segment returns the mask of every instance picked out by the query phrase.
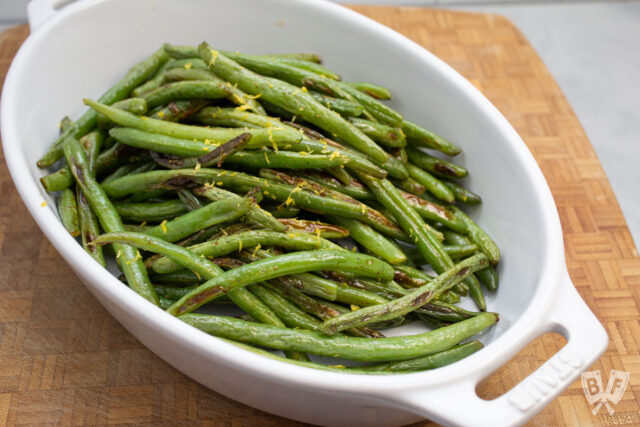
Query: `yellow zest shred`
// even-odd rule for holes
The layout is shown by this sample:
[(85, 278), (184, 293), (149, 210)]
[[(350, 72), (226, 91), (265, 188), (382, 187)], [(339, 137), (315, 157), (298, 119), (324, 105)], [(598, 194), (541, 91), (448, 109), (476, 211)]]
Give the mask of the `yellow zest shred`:
[(164, 113), (163, 111), (160, 111), (157, 113), (158, 117), (163, 118), (165, 114)]
[(356, 311), (356, 310), (360, 309), (360, 307), (356, 305), (351, 304), (350, 307), (352, 311)]
[(274, 140), (271, 125), (269, 122), (268, 127), (268, 135), (269, 141), (270, 141), (275, 152), (278, 153), (279, 151), (276, 143)]
[(362, 214), (366, 214), (367, 210), (367, 206), (365, 204), (361, 204), (361, 210)]
[(196, 271), (194, 271), (194, 274), (198, 277), (199, 281), (201, 278), (200, 274)]
[(194, 172), (197, 172), (201, 169), (201, 165), (198, 163), (197, 162), (194, 168)]
[(256, 256), (257, 251), (261, 248), (261, 244), (259, 242), (258, 244), (255, 248), (253, 252), (253, 256)]
[(168, 221), (167, 220), (163, 220), (160, 225), (162, 230), (163, 234), (165, 234), (167, 233), (167, 229), (166, 225)]
[(343, 365), (328, 365), (328, 367), (332, 368), (336, 368), (345, 369), (347, 368)]
[(307, 88), (304, 86), (300, 89), (304, 92), (308, 92)]
[(47, 201), (43, 201), (41, 204), (41, 207), (46, 207), (48, 203)]
[(217, 50), (211, 49), (210, 54), (211, 52), (212, 57), (210, 61), (209, 62), (209, 66), (210, 66), (215, 63), (215, 59), (216, 60), (218, 56), (218, 52)]
[(270, 165), (270, 161), (269, 159), (266, 151), (265, 150), (264, 155), (265, 159), (268, 165), (269, 163)]
[(184, 67), (187, 71), (188, 70), (192, 68), (192, 64), (193, 63), (189, 62), (185, 64)]
[(251, 106), (247, 104), (243, 104), (238, 106), (234, 109), (237, 111), (245, 111), (252, 108), (251, 107)]

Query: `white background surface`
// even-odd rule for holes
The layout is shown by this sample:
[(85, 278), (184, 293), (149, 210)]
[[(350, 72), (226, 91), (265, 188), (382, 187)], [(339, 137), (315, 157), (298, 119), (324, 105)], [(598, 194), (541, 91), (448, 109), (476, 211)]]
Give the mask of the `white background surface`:
[[(609, 178), (630, 227), (636, 246), (640, 246), (640, 1), (591, 1), (567, 0), (563, 1), (543, 0), (536, 1), (524, 0), (350, 0), (354, 4), (386, 4), (448, 7), (461, 10), (496, 13), (506, 16), (518, 26), (536, 49), (569, 100), (585, 130)], [(0, 0), (0, 30), (25, 21), (27, 0)]]

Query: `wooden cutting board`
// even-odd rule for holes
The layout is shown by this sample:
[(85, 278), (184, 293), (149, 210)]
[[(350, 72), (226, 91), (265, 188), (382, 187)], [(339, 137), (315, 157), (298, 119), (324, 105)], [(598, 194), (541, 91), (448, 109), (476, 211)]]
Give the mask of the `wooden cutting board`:
[[(580, 124), (562, 92), (529, 43), (512, 23), (500, 16), (414, 8), (384, 7), (353, 7), (359, 11), (408, 36), (450, 64), (481, 90), (502, 112), (525, 140), (545, 175), (555, 199), (562, 223), (569, 271), (579, 292), (609, 331), (609, 350), (591, 369), (600, 369), (605, 383), (612, 368), (631, 373), (630, 385), (611, 417), (604, 408), (594, 417), (578, 381), (531, 421), (530, 425), (583, 425), (640, 424), (640, 310), (640, 260), (610, 184)], [(67, 425), (140, 423), (198, 425), (294, 425), (298, 424), (239, 404), (203, 387), (163, 362), (123, 329), (81, 285), (37, 227), (18, 197), (3, 160), (0, 164), (0, 181), (3, 202), (0, 206), (0, 425), (53, 423)], [(491, 398), (504, 393), (560, 348), (563, 339), (548, 335), (530, 345), (479, 387), (480, 395)], [(9, 29), (0, 36), (0, 77), (2, 81), (14, 54), (28, 34), (26, 25)]]

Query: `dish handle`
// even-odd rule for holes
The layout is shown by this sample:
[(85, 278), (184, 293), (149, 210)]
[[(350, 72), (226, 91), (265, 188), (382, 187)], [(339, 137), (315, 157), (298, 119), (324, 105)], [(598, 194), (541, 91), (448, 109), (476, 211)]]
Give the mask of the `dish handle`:
[(581, 372), (588, 368), (605, 350), (608, 344), (608, 337), (603, 327), (579, 295), (566, 272), (560, 282), (554, 305), (548, 310), (546, 319), (537, 326), (531, 335), (531, 340), (547, 332), (558, 332), (567, 338), (567, 344), (536, 370), (506, 393), (494, 400), (482, 400), (475, 391), (478, 382), (486, 377), (480, 375), (466, 381), (457, 381), (431, 389), (411, 391), (404, 396), (403, 402), (413, 412), (446, 425), (477, 426), (508, 426), (521, 424), (533, 416), (548, 404), (577, 379)]
[(31, 33), (35, 32), (42, 24), (59, 12), (59, 10), (69, 3), (76, 1), (74, 0), (31, 0), (27, 7), (28, 20)]

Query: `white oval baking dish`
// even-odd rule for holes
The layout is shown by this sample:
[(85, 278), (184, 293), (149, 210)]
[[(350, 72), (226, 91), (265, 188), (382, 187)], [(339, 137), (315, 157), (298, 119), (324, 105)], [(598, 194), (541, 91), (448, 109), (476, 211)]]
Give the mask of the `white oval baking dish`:
[[(203, 384), (234, 399), (272, 413), (307, 422), (332, 425), (392, 425), (409, 423), (424, 417), (450, 425), (513, 425), (523, 423), (553, 399), (605, 351), (608, 339), (603, 328), (579, 296), (569, 278), (565, 267), (562, 234), (555, 206), (545, 180), (526, 146), (503, 116), (470, 83), (429, 52), (395, 32), (367, 18), (329, 2), (308, 0), (186, 0), (83, 0), (56, 11), (62, 0), (33, 0), (28, 8), (32, 33), (17, 54), (6, 79), (1, 106), (1, 124), (4, 153), (18, 191), (43, 232), (99, 301), (139, 340), (173, 366)], [(471, 213), (499, 243), (504, 255), (500, 268), (501, 289), (488, 298), (489, 309), (501, 313), (501, 322), (482, 338), (487, 348), (453, 365), (429, 372), (391, 376), (358, 376), (313, 370), (263, 358), (194, 329), (146, 302), (95, 263), (63, 228), (55, 212), (53, 200), (39, 185), (38, 179), (45, 174), (34, 163), (56, 136), (59, 118), (70, 113), (74, 118), (82, 112), (80, 99), (87, 96), (97, 98), (108, 85), (165, 41), (180, 44), (196, 44), (204, 39), (219, 48), (249, 52), (318, 52), (328, 65), (350, 79), (382, 83), (394, 92), (393, 106), (414, 120), (453, 140), (465, 150), (460, 160), (472, 171), (470, 186), (484, 196), (485, 203)], [(531, 375), (506, 394), (492, 401), (481, 400), (474, 391), (477, 384), (533, 339), (550, 330), (565, 335), (569, 343)]]

